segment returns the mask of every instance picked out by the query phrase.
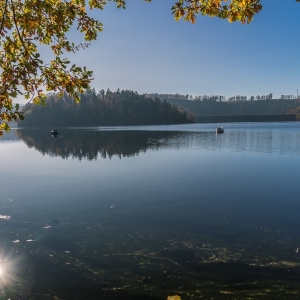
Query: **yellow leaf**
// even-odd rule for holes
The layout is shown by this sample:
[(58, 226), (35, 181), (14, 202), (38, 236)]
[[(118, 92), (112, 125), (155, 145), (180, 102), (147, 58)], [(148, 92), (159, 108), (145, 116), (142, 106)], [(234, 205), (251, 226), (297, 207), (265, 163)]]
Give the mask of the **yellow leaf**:
[(177, 295), (173, 295), (175, 296), (168, 296), (167, 300), (181, 300), (181, 297)]

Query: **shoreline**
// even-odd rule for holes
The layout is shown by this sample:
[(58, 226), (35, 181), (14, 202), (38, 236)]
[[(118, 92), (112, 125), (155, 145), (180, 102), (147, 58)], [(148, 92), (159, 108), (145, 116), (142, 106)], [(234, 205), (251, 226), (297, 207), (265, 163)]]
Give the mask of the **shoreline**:
[(293, 121), (297, 121), (297, 115), (293, 114), (289, 114), (285, 115), (236, 115), (214, 116), (195, 116), (195, 123), (223, 123), (242, 122), (282, 122)]

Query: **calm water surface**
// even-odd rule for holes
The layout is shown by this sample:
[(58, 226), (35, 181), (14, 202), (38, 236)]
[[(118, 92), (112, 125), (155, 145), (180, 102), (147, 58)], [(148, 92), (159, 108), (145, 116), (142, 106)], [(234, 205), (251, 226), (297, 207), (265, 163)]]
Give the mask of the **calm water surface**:
[(180, 295), (182, 299), (299, 299), (300, 295), (300, 123), (242, 123), (226, 124), (225, 133), (216, 135), (213, 130), (220, 124), (201, 124), (170, 126), (59, 129), (59, 137), (51, 137), (50, 130), (34, 129), (14, 129), (0, 141), (0, 171), (1, 181), (0, 204), (0, 280), (0, 299), (167, 299), (168, 295)]

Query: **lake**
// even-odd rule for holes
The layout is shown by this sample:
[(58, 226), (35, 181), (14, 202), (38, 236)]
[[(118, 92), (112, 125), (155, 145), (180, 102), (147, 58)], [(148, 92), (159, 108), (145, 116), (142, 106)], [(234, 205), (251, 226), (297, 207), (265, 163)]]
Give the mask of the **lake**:
[(59, 137), (52, 137), (49, 129), (14, 129), (0, 140), (0, 171), (1, 181), (0, 204), (0, 299), (163, 299), (176, 294), (184, 299), (299, 299), (300, 295), (300, 122), (281, 123), (227, 123), (224, 134), (216, 134), (214, 129), (221, 124), (196, 124), (169, 126), (77, 128), (58, 128)]

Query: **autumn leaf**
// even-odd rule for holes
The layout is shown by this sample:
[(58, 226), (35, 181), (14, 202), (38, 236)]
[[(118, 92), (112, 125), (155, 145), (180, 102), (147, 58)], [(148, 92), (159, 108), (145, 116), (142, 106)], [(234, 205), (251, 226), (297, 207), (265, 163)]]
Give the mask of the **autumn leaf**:
[(177, 295), (173, 296), (168, 296), (167, 300), (181, 300), (181, 297)]

